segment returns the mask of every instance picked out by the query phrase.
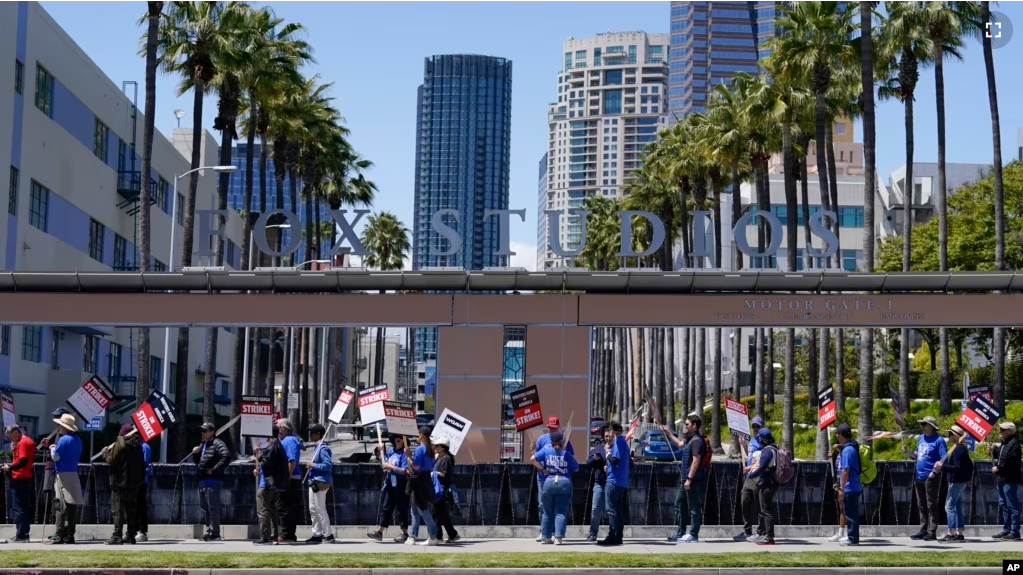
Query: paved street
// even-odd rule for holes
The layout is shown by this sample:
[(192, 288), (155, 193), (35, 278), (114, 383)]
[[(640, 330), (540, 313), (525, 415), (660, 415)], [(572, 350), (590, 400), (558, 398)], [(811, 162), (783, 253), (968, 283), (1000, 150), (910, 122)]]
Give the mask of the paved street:
[[(107, 546), (99, 539), (88, 541), (79, 540), (75, 546), (45, 546), (47, 550), (56, 552), (93, 549), (114, 552), (137, 552), (141, 549), (167, 551), (190, 552), (329, 553), (483, 553), (506, 552), (546, 553), (563, 552), (596, 552), (649, 554), (672, 553), (791, 552), (826, 551), (852, 551), (856, 550), (878, 552), (927, 551), (941, 552), (959, 550), (987, 551), (1006, 557), (1023, 556), (1023, 543), (976, 539), (957, 544), (913, 541), (907, 538), (885, 539), (862, 539), (858, 548), (842, 547), (823, 538), (778, 540), (776, 546), (758, 546), (748, 543), (737, 543), (727, 539), (707, 539), (698, 543), (678, 544), (650, 539), (633, 539), (618, 547), (604, 548), (579, 540), (566, 540), (563, 546), (545, 545), (526, 539), (467, 539), (451, 545), (444, 544), (432, 547), (402, 545), (391, 542), (390, 538), (397, 534), (397, 530), (391, 529), (383, 544), (367, 539), (346, 539), (331, 544), (311, 545), (302, 544), (270, 546), (253, 545), (251, 541), (236, 540), (208, 543), (192, 540), (155, 540), (133, 546)], [(41, 550), (43, 546), (36, 540), (32, 543), (6, 544), (0, 550)]]

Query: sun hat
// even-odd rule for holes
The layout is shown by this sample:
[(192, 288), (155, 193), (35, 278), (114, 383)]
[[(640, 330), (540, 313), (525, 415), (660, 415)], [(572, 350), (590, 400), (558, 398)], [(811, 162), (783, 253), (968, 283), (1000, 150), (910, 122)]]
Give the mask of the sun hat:
[(64, 414), (57, 418), (52, 421), (60, 426), (72, 432), (78, 433), (78, 429), (75, 424), (75, 417), (70, 414)]

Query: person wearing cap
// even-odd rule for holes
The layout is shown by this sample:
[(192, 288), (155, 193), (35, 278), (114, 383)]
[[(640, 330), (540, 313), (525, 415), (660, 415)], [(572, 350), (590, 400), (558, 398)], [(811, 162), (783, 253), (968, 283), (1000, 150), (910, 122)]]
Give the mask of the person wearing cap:
[[(109, 545), (136, 544), (135, 534), (137, 530), (137, 498), (139, 486), (143, 484), (146, 468), (142, 450), (142, 442), (133, 425), (125, 422), (121, 427), (116, 441), (103, 449), (102, 456), (110, 466), (110, 485), (112, 493), (113, 534), (105, 543)], [(125, 524), (127, 524), (127, 538), (124, 537)]]
[(78, 467), (82, 451), (82, 440), (77, 436), (78, 429), (73, 415), (66, 413), (53, 420), (57, 425), (58, 440), (49, 447), (50, 456), (54, 463), (55, 518), (56, 532), (45, 544), (74, 544), (77, 521), (78, 506), (85, 504), (78, 473)]
[[(764, 427), (763, 419), (759, 416), (755, 416), (750, 423), (751, 431), (751, 438), (746, 448), (746, 460), (743, 470), (744, 480), (741, 493), (741, 509), (744, 522), (744, 531), (733, 537), (733, 541), (751, 541), (757, 536), (763, 534), (758, 531), (754, 535), (754, 525), (760, 523), (759, 514), (760, 506), (758, 498), (758, 491), (757, 480), (748, 476), (754, 468), (762, 448), (758, 434)], [(741, 443), (746, 442), (740, 439)]]
[[(435, 546), (439, 543), (437, 527), (433, 517), (432, 511), (435, 495), (432, 475), (432, 471), (435, 465), (435, 453), (430, 436), (432, 429), (426, 425), (419, 427), (418, 444), (414, 450), (407, 444), (405, 450), (409, 479), (412, 483), (411, 488), (411, 512), (412, 522), (411, 535), (405, 543), (409, 545)], [(427, 528), (428, 538), (417, 542), (420, 522), (425, 523)]]
[(281, 543), (281, 519), (286, 510), (282, 502), (282, 495), (290, 483), (290, 471), (284, 450), (280, 443), (278, 426), (274, 423), (271, 430), (271, 436), (258, 443), (253, 452), (258, 465), (254, 471), (258, 479), (256, 496), (257, 500), (257, 513), (260, 537), (254, 544), (259, 545), (277, 545)]
[(207, 422), (200, 426), (202, 443), (192, 449), (192, 458), (198, 469), (200, 502), (205, 530), (200, 540), (205, 541), (217, 541), (221, 540), (220, 529), (221, 506), (220, 499), (220, 493), (223, 486), (225, 470), (230, 460), (230, 453), (225, 443), (215, 436), (216, 429), (213, 423)]
[(328, 491), (332, 485), (332, 476), (333, 466), (331, 449), (323, 440), (326, 433), (326, 428), (317, 422), (309, 427), (309, 441), (316, 443), (313, 454), (312, 461), (306, 463), (307, 471), (306, 483), (309, 490), (309, 507), (312, 535), (305, 543), (312, 544), (329, 543), (335, 540), (331, 526), (326, 504), (326, 499)]
[(443, 531), (448, 537), (445, 542), (449, 544), (459, 541), (460, 537), (452, 522), (452, 508), (456, 503), (453, 491), (455, 463), (454, 455), (450, 451), (450, 444), (447, 438), (442, 437), (433, 441), (435, 452), (435, 464), (432, 472), (435, 494), (434, 513), (438, 528), (438, 536), (439, 540)]
[(549, 433), (549, 444), (532, 456), (531, 462), (538, 471), (543, 471), (545, 478), (542, 494), (544, 514), (541, 519), (541, 543), (561, 545), (567, 528), (567, 509), (572, 498), (573, 488), (570, 474), (576, 471), (579, 465), (574, 456), (564, 445), (564, 436), (559, 430)]
[(999, 512), (1003, 522), (1003, 528), (1001, 532), (993, 536), (994, 539), (1005, 540), (1020, 540), (1020, 505), (1018, 497), (1018, 486), (1021, 475), (1021, 450), (1015, 424), (1010, 421), (1005, 421), (999, 424), (999, 430), (1002, 440), (1000, 447), (992, 451), (993, 458), (996, 462), (991, 471), (996, 477), (996, 487), (998, 491), (999, 503)]
[(384, 531), (390, 526), (396, 512), (401, 534), (394, 538), (395, 543), (406, 543), (409, 539), (408, 531), (410, 514), (409, 505), (410, 498), (406, 491), (407, 476), (406, 478), (407, 459), (404, 450), (405, 440), (404, 436), (391, 432), (388, 437), (391, 444), (381, 456), (381, 465), (384, 475), (378, 507), (378, 530), (367, 532), (367, 537), (382, 542)]
[(605, 424), (601, 429), (605, 441), (596, 443), (589, 454), (586, 464), (590, 470), (592, 482), (592, 499), (590, 528), (586, 542), (596, 542), (598, 536), (601, 519), (606, 507), (605, 491), (607, 472), (606, 452), (613, 442), (614, 438), (609, 425)]
[(607, 478), (605, 488), (605, 495), (609, 524), (609, 535), (603, 540), (597, 543), (601, 546), (615, 546), (623, 544), (624, 503), (629, 485), (629, 477), (631, 469), (631, 455), (628, 443), (622, 435), (623, 427), (616, 420), (609, 423), (612, 439), (610, 445), (605, 446), (605, 454), (607, 462)]
[(945, 441), (938, 433), (938, 422), (932, 415), (919, 420), (923, 433), (918, 437), (916, 450), (912, 453), (903, 444), (902, 451), (912, 459), (916, 460), (914, 490), (921, 520), (921, 527), (919, 532), (911, 536), (913, 540), (936, 541), (939, 508), (938, 503), (941, 476), (935, 469), (935, 464), (944, 458), (947, 452)]
[(859, 457), (859, 447), (857, 442), (853, 440), (851, 427), (845, 423), (837, 425), (836, 436), (840, 449), (838, 460), (839, 491), (837, 495), (842, 505), (843, 513), (846, 519), (847, 532), (846, 536), (839, 540), (839, 544), (845, 546), (857, 546), (859, 542), (860, 510), (860, 500), (863, 489), (860, 480), (861, 467)]
[(281, 418), (277, 423), (279, 431), (278, 436), (287, 457), (290, 474), (290, 481), (285, 491), (281, 494), (280, 503), (286, 511), (281, 517), (281, 537), (283, 543), (297, 543), (297, 526), (303, 515), (301, 507), (302, 501), (302, 473), (299, 463), (302, 445), (300, 439), (294, 435), (294, 426), (288, 418)]
[(963, 530), (965, 526), (964, 501), (963, 495), (965, 488), (973, 477), (974, 465), (965, 442), (966, 433), (959, 425), (953, 425), (948, 431), (949, 448), (946, 457), (935, 464), (935, 470), (944, 472), (948, 486), (945, 507), (948, 523), (948, 533), (937, 541), (944, 543), (965, 541)]
[(5, 430), (5, 434), (11, 444), (12, 460), (11, 464), (4, 464), (0, 470), (10, 473), (11, 508), (15, 529), (15, 536), (11, 541), (16, 543), (29, 541), (31, 523), (35, 513), (35, 484), (32, 472), (36, 446), (33, 440), (22, 432), (21, 428), (16, 425), (10, 425)]
[[(560, 430), (560, 422), (559, 417), (555, 416), (548, 417), (547, 426), (548, 432), (538, 437), (533, 446), (533, 454), (537, 453), (550, 444), (550, 434)], [(537, 475), (537, 495), (539, 516), (543, 518), (543, 504), (542, 499), (543, 486), (545, 482), (545, 476), (542, 470), (538, 470)], [(574, 456), (574, 449), (570, 440), (564, 448)], [(541, 542), (543, 538), (542, 534), (536, 538), (537, 542)]]
[(775, 524), (774, 507), (774, 498), (778, 485), (775, 477), (777, 448), (771, 430), (762, 427), (757, 433), (757, 438), (761, 448), (755, 465), (746, 478), (756, 480), (758, 490), (757, 497), (759, 505), (759, 520), (757, 535), (750, 540), (759, 545), (774, 545), (774, 528)]

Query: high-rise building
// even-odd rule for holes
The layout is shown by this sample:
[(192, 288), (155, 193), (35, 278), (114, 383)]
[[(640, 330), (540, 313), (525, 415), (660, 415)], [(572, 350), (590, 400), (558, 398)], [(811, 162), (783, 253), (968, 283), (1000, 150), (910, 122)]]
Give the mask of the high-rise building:
[[(612, 31), (581, 39), (569, 38), (563, 45), (564, 61), (558, 76), (558, 100), (549, 107), (549, 144), (547, 157), (546, 210), (562, 210), (580, 207), (587, 196), (623, 197), (630, 172), (641, 166), (644, 145), (656, 139), (658, 130), (665, 126), (667, 65), (664, 58), (668, 48), (668, 34)], [(560, 217), (560, 230), (550, 230), (542, 210), (538, 215), (546, 239), (556, 234), (567, 249), (576, 249), (582, 239), (579, 217)], [(544, 270), (569, 264), (549, 249), (545, 240), (542, 255), (536, 264)]]
[(548, 243), (547, 226), (547, 222), (544, 212), (547, 208), (547, 175), (548, 153), (545, 153), (539, 162), (538, 171), (538, 191), (537, 222), (536, 265), (541, 266), (545, 258)]
[[(508, 257), (495, 255), (499, 250), (499, 217), (484, 217), (486, 210), (508, 209), (509, 199), (512, 76), (512, 61), (499, 57), (457, 54), (433, 56), (425, 59), (424, 81), (418, 91), (412, 267), (416, 270), (433, 267), (458, 267), (471, 270), (506, 266)], [(462, 238), (461, 248), (455, 254), (441, 255), (451, 244), (430, 225), (433, 215), (444, 208), (457, 210), (460, 216), (457, 222), (451, 214), (443, 216), (444, 223), (458, 230)], [(436, 329), (416, 329), (414, 351), (416, 361), (425, 361), (436, 353)]]
[(669, 91), (668, 110), (672, 118), (704, 110), (713, 85), (729, 80), (737, 72), (757, 73), (757, 60), (770, 52), (763, 46), (769, 38), (775, 35), (775, 19), (780, 2), (672, 1), (670, 10)]
[[(253, 147), (253, 194), (251, 206), (244, 206), (245, 183), (247, 175), (247, 143), (243, 142), (235, 144), (232, 154), (232, 164), (238, 167), (238, 171), (232, 174), (228, 188), (228, 201), (229, 209), (236, 212), (242, 210), (260, 212), (260, 143), (256, 142)], [(301, 221), (304, 229), (306, 216), (305, 207), (306, 199), (300, 195), (297, 206), (291, 206), (291, 178), (285, 177), (283, 181), (283, 208), (296, 214)], [(267, 193), (266, 210), (276, 209), (276, 191), (275, 168), (272, 153), (268, 153), (267, 166)], [(298, 250), (291, 255), (292, 265), (302, 263), (305, 257), (305, 242), (303, 241)], [(320, 202), (320, 222), (331, 222), (330, 207), (326, 202)], [(303, 236), (302, 232), (284, 228), (282, 232), (282, 246), (288, 246), (293, 232)], [(324, 253), (333, 246), (325, 246)]]

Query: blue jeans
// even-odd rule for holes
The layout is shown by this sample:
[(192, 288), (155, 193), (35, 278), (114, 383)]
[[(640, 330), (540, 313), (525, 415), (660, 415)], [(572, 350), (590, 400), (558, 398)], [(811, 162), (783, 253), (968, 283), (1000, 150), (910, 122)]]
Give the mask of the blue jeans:
[(965, 525), (964, 504), (963, 495), (967, 482), (949, 484), (948, 488), (945, 508), (947, 517), (949, 530), (956, 530), (963, 529)]
[(542, 518), (544, 513), (543, 500), (543, 493), (545, 478), (545, 476), (541, 475), (537, 475), (537, 487), (538, 509), (538, 515)]
[(605, 510), (605, 486), (595, 483), (593, 486), (592, 495), (591, 518), (589, 535), (596, 537), (599, 531), (602, 516)]
[(409, 533), (413, 538), (418, 538), (420, 523), (425, 523), (429, 537), (432, 538), (437, 538), (437, 527), (430, 508), (418, 508), (414, 502), (410, 504), (411, 526)]
[(999, 499), (999, 510), (1003, 523), (1003, 531), (1011, 533), (1020, 533), (1020, 505), (1018, 497), (1018, 484), (1005, 482), (998, 480), (996, 483)]
[(567, 521), (567, 510), (572, 497), (572, 486), (571, 479), (566, 476), (550, 476), (545, 480), (542, 498), (544, 513), (541, 520), (541, 534), (544, 539), (551, 539), (553, 527), (553, 536), (560, 538), (565, 536)]
[(690, 482), (690, 489), (686, 490), (684, 480), (679, 485), (674, 508), (676, 522), (678, 526), (677, 536), (681, 538), (688, 531), (694, 537), (698, 537), (702, 521), (702, 500), (706, 485), (706, 481)]
[(32, 478), (26, 479), (12, 479), (10, 483), (11, 487), (9, 494), (13, 519), (16, 529), (16, 538), (29, 538), (31, 523), (34, 517), (35, 505), (35, 484)]
[(859, 543), (860, 511), (860, 501), (862, 492), (844, 492), (843, 511), (846, 518), (847, 536), (850, 542), (855, 543)]
[(610, 526), (608, 538), (613, 541), (621, 541), (623, 537), (623, 524), (624, 520), (623, 509), (624, 498), (627, 491), (625, 487), (619, 486), (608, 481), (604, 487), (605, 497), (605, 505), (608, 516), (609, 528)]

